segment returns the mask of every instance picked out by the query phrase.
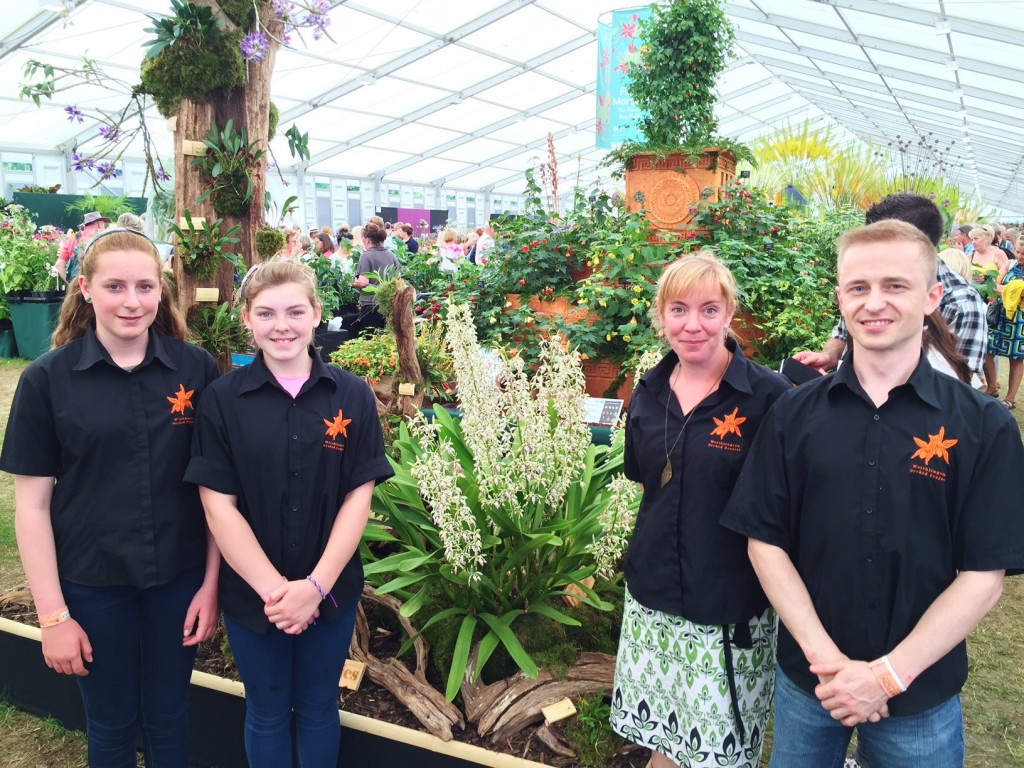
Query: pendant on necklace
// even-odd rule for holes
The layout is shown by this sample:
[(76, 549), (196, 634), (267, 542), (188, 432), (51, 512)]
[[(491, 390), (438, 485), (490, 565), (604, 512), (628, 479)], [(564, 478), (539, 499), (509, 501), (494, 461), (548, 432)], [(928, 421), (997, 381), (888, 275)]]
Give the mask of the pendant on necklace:
[(673, 475), (672, 468), (670, 460), (666, 460), (665, 466), (661, 474), (660, 483), (661, 481), (661, 487), (665, 487), (671, 480)]

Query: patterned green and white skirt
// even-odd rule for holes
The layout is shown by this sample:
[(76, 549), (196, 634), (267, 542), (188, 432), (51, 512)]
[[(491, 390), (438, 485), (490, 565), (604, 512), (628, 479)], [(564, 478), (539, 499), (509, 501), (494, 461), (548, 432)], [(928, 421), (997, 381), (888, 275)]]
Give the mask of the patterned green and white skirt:
[(616, 666), (611, 719), (613, 729), (628, 740), (668, 756), (682, 768), (723, 767), (758, 768), (765, 728), (773, 700), (777, 619), (772, 609), (748, 622), (752, 648), (738, 648), (732, 639), (746, 634), (743, 627), (729, 626), (735, 699), (744, 730), (743, 739), (734, 714), (733, 693), (729, 686), (723, 626), (696, 624), (685, 619), (639, 605), (627, 590)]

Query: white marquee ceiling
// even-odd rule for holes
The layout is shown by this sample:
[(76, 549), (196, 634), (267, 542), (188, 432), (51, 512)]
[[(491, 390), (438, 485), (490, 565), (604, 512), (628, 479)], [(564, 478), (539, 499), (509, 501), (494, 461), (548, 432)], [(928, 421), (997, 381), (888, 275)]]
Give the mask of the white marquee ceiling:
[[(523, 170), (546, 159), (547, 133), (553, 133), (563, 187), (600, 181), (608, 172), (598, 167), (605, 153), (594, 148), (597, 19), (604, 12), (629, 4), (620, 0), (397, 0), (373, 3), (341, 0), (330, 10), (330, 39), (297, 41), (298, 48), (278, 53), (272, 96), (280, 109), (282, 130), (294, 123), (310, 135), (311, 173), (511, 193), (523, 191)], [(1019, 84), (1023, 80), (1024, 18), (1018, 4), (989, 0), (922, 0), (900, 3), (877, 0), (723, 0), (737, 31), (736, 57), (720, 81), (718, 110), (723, 135), (748, 141), (784, 123), (809, 119), (838, 124), (848, 134), (885, 146), (911, 140), (911, 162), (927, 171), (937, 160), (946, 163), (948, 178), (1003, 211), (1023, 212), (1024, 103)], [(80, 89), (37, 108), (17, 97), (25, 62), (32, 58), (71, 66), (82, 53), (100, 61), (105, 69), (130, 81), (136, 79), (149, 16), (168, 12), (169, 0), (76, 0), (66, 21), (59, 18), (57, 0), (6, 0), (0, 28), (0, 150), (47, 152), (93, 143), (96, 124), (68, 123), (62, 107), (71, 102), (85, 109), (116, 109), (122, 101), (103, 88)], [(154, 137), (167, 148), (171, 140), (154, 109)], [(284, 139), (274, 140), (275, 156), (284, 166), (291, 162)]]

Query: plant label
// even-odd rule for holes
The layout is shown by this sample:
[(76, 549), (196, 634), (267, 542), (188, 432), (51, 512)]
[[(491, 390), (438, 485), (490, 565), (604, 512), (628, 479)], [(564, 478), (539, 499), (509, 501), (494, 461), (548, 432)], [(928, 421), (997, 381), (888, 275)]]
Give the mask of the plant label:
[(406, 382), (408, 383), (400, 383), (398, 389), (398, 394), (401, 396), (415, 396), (416, 393), (415, 388), (415, 384)]
[[(205, 230), (205, 224), (206, 220), (205, 217), (192, 217), (192, 228), (197, 231)], [(183, 216), (179, 220), (179, 228), (186, 232), (189, 227), (188, 221)]]
[(205, 156), (206, 148), (202, 141), (186, 140), (182, 140), (182, 153), (187, 156)]
[(215, 287), (208, 288), (196, 288), (195, 300), (197, 303), (214, 302), (219, 302), (219, 289)]
[(577, 710), (570, 699), (567, 698), (540, 709), (545, 718), (545, 725), (549, 726), (554, 723), (576, 714)]
[(357, 691), (359, 688), (365, 672), (365, 663), (349, 659), (346, 661), (342, 671), (339, 683), (339, 687)]
[(176, 115), (171, 117), (167, 121), (167, 127), (168, 131), (172, 133), (176, 131), (177, 117)]
[[(563, 601), (571, 608), (576, 608), (581, 602), (580, 598), (586, 598), (586, 592), (575, 584), (570, 584), (565, 587), (563, 591), (567, 593), (562, 596)], [(581, 581), (588, 589), (593, 589), (595, 582), (594, 577), (590, 576)]]

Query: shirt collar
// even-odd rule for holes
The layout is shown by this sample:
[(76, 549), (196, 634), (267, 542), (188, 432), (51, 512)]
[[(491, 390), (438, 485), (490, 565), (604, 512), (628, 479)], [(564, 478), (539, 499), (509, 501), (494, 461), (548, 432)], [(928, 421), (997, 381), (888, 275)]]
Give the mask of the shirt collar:
[[(893, 391), (906, 387), (912, 389), (918, 398), (937, 409), (942, 408), (936, 390), (936, 376), (945, 374), (937, 374), (927, 359), (927, 355), (921, 350), (918, 364), (905, 384), (895, 387)], [(853, 365), (853, 350), (851, 346), (842, 364), (833, 376), (831, 381), (828, 385), (830, 392), (835, 391), (838, 387), (843, 386), (870, 402), (868, 397), (857, 377)]]
[[(724, 382), (728, 384), (735, 390), (748, 394), (752, 394), (753, 390), (749, 380), (750, 363), (745, 357), (742, 350), (734, 339), (728, 338), (725, 343), (726, 347), (732, 354), (731, 359), (722, 378)], [(678, 362), (678, 357), (674, 351), (669, 350), (663, 359), (645, 374), (640, 380), (648, 387), (658, 390), (663, 387), (667, 388), (669, 379)]]
[[(87, 369), (100, 362), (105, 362), (114, 367), (118, 367), (96, 336), (94, 322), (90, 322), (87, 326), (79, 359), (73, 370), (79, 371)], [(161, 337), (151, 325), (148, 330), (147, 347), (145, 357), (138, 367), (142, 367), (149, 364), (154, 359), (158, 360), (171, 371), (177, 369)]]
[[(244, 374), (245, 378), (240, 388), (240, 394), (254, 391), (265, 385), (270, 385), (280, 388), (274, 376), (266, 365), (262, 351), (259, 351), (250, 365), (246, 366)], [(335, 379), (331, 376), (327, 366), (312, 347), (308, 347), (308, 353), (312, 360), (312, 364), (309, 379), (306, 386), (310, 383), (322, 378), (331, 382), (332, 386), (336, 386)]]

